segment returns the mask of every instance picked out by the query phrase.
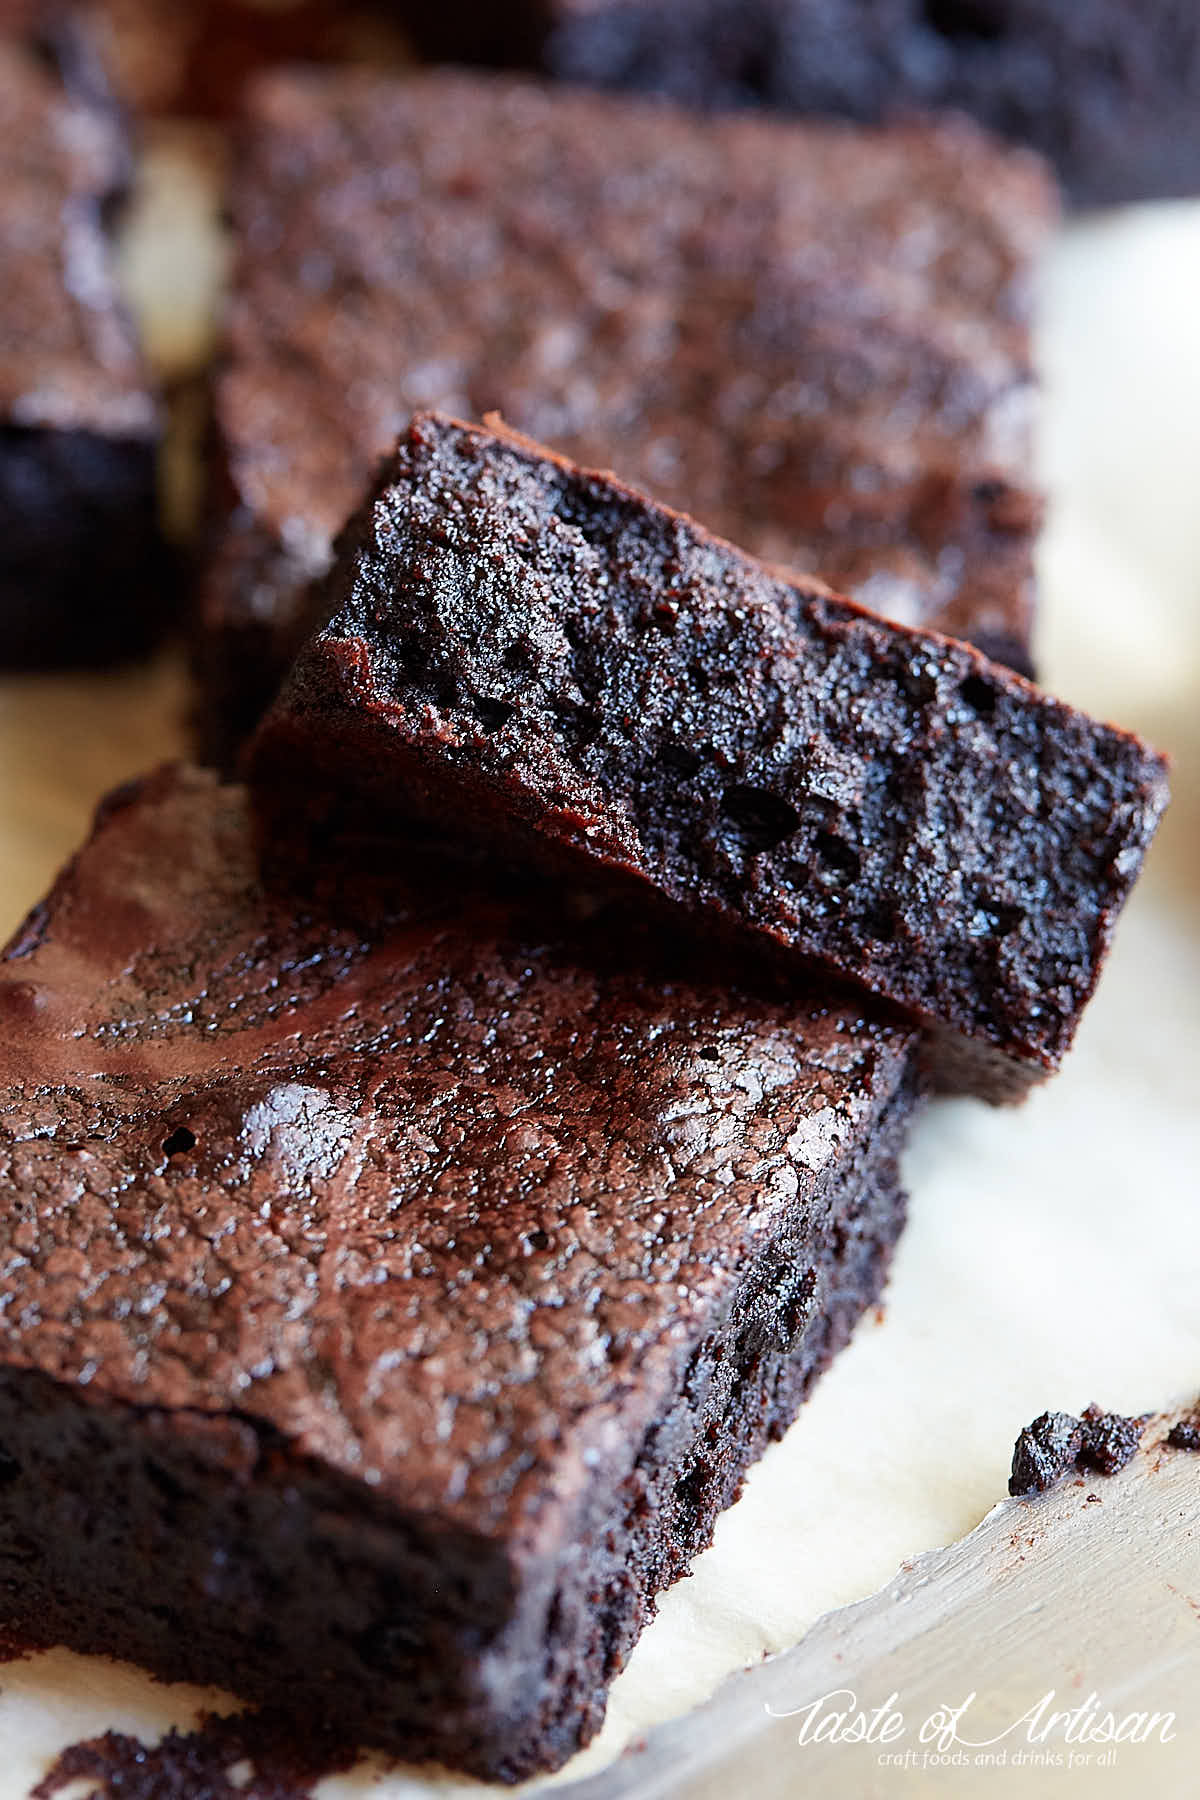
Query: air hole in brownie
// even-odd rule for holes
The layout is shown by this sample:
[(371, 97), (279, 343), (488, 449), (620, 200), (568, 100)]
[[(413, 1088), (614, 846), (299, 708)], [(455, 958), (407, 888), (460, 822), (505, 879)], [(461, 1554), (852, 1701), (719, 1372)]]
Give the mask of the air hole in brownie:
[(814, 836), (814, 847), (825, 868), (828, 878), (836, 885), (844, 885), (856, 879), (859, 875), (861, 864), (858, 852), (834, 833), (819, 829)]
[(524, 1235), (524, 1242), (529, 1252), (540, 1252), (548, 1249), (551, 1241), (548, 1234), (544, 1230), (536, 1229)]
[(395, 1670), (398, 1665), (410, 1664), (427, 1651), (428, 1645), (421, 1632), (412, 1625), (393, 1620), (378, 1622), (357, 1635), (353, 1641), (360, 1659), (373, 1671), (386, 1673)]
[(145, 1464), (145, 1472), (147, 1477), (166, 1500), (173, 1504), (183, 1499), (184, 1491), (182, 1486), (164, 1467), (154, 1460), (148, 1459)]
[(959, 692), (962, 699), (978, 714), (985, 717), (989, 716), (994, 712), (997, 699), (996, 690), (991, 683), (976, 675), (971, 675), (964, 679), (960, 686)]
[(698, 1055), (703, 1059), (709, 1062), (715, 1063), (720, 1060), (720, 1052), (717, 1047), (710, 1045), (702, 1045), (698, 1051)]
[(169, 1157), (187, 1152), (194, 1148), (197, 1140), (194, 1133), (184, 1125), (174, 1129), (163, 1141), (162, 1148), (165, 1155)]
[(6, 1486), (18, 1479), (22, 1471), (19, 1463), (4, 1447), (0, 1445), (0, 1487)]
[(867, 913), (864, 919), (863, 929), (866, 936), (879, 943), (890, 943), (895, 940), (897, 929), (895, 916), (881, 906), (877, 906)]
[(722, 811), (735, 830), (747, 854), (760, 854), (774, 848), (793, 833), (800, 823), (799, 814), (789, 802), (768, 790), (745, 784), (726, 789), (722, 797)]
[(972, 498), (979, 504), (985, 506), (993, 505), (1002, 498), (1007, 491), (1006, 484), (997, 478), (988, 478), (975, 483), (971, 490)]
[(490, 736), (500, 730), (515, 713), (517, 709), (514, 705), (483, 695), (475, 695), (471, 702), (472, 708), (485, 733)]
[(669, 743), (662, 746), (658, 754), (659, 760), (665, 768), (682, 777), (687, 778), (695, 775), (701, 767), (701, 758), (696, 752), (684, 746)]
[(933, 30), (949, 40), (974, 40), (994, 41), (1003, 37), (1005, 33), (1003, 10), (1000, 0), (924, 0), (924, 13), (926, 21)]
[(915, 704), (924, 705), (936, 699), (938, 692), (936, 666), (917, 660), (902, 664), (895, 672), (898, 684)]
[(1019, 907), (999, 900), (981, 890), (974, 890), (971, 895), (975, 910), (969, 925), (970, 935), (979, 938), (1003, 938), (1019, 928), (1022, 924), (1024, 915)]

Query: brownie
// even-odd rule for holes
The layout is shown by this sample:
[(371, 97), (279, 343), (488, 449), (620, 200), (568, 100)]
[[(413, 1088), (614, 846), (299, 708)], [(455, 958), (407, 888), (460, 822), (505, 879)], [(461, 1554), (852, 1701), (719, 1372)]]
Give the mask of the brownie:
[(715, 1516), (878, 1293), (904, 1211), (895, 1162), (918, 1090), (915, 1034), (853, 999), (783, 994), (750, 979), (720, 985), (688, 951), (576, 900), (563, 912), (516, 884), (470, 882), (410, 847), (408, 888), (381, 887), (364, 860), (333, 873), (329, 897), (302, 898), (261, 881), (245, 791), (187, 768), (166, 770), (112, 797), (87, 845), (0, 961), (0, 1625), (339, 1723), (347, 1737), (507, 1780), (562, 1761), (600, 1724), (607, 1687), (667, 1584), (709, 1539)]
[(1106, 1412), (1094, 1404), (1087, 1407), (1080, 1417), (1059, 1412), (1045, 1412), (1021, 1431), (1015, 1444), (1009, 1486), (1010, 1495), (1024, 1497), (1049, 1490), (1073, 1470), (1088, 1470), (1111, 1478), (1129, 1463), (1137, 1452), (1152, 1415), (1132, 1417)]
[(1077, 201), (1103, 203), (1200, 192), (1200, 9), (1187, 0), (977, 0), (531, 0), (501, 9), (466, 0), (432, 8), (408, 2), (400, 9), (426, 53), (467, 61), (532, 65), (567, 80), (666, 93), (689, 102), (721, 107), (757, 106), (878, 121), (905, 109), (961, 108), (997, 131), (1052, 158)]
[(414, 817), (525, 859), (610, 876), (687, 922), (864, 985), (934, 1028), (943, 1081), (1004, 1100), (1058, 1065), (1095, 983), (1111, 932), (1166, 801), (1165, 761), (1134, 737), (1088, 719), (962, 643), (889, 623), (807, 579), (773, 570), (607, 475), (585, 470), (502, 428), (419, 414), (344, 535), (322, 595), (322, 618), (250, 746), (269, 836), (290, 837), (307, 817), (318, 840), (351, 821), (377, 831)]
[(6, 273), (0, 303), (0, 665), (15, 667), (102, 660), (142, 649), (160, 627), (166, 610), (156, 499), (157, 403), (112, 279), (103, 218), (128, 172), (128, 154), (115, 107), (96, 89), (96, 66), (78, 33), (63, 28), (40, 46), (0, 32), (0, 257)]
[(999, 149), (967, 125), (876, 132), (745, 119), (710, 121), (675, 108), (500, 79), (444, 74), (400, 81), (360, 74), (279, 75), (255, 87), (233, 198), (236, 252), (226, 368), (216, 387), (219, 536), (199, 622), (205, 756), (224, 762), (275, 689), (294, 646), (300, 591), (327, 566), (331, 542), (411, 412), (432, 405), (475, 418), (490, 409), (582, 461), (623, 475), (764, 556), (809, 568), (878, 609), (967, 637), (1027, 670), (1038, 502), (1027, 486), (1032, 387), (1027, 320), (1029, 270), (1054, 216), (1050, 184), (1035, 158)]
[(1083, 1429), (1079, 1417), (1060, 1412), (1045, 1412), (1021, 1430), (1015, 1443), (1008, 1489), (1010, 1496), (1021, 1497), (1047, 1491), (1076, 1467), (1083, 1445)]

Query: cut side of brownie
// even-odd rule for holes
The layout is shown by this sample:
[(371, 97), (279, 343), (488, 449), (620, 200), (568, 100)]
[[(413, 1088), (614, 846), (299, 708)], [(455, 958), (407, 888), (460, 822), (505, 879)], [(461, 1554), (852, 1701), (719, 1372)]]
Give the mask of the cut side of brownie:
[(112, 279), (103, 216), (128, 171), (128, 156), (114, 108), (97, 93), (82, 40), (64, 29), (42, 56), (32, 45), (0, 33), (0, 257), (6, 273), (0, 304), (0, 664), (15, 667), (102, 661), (143, 649), (162, 627), (167, 608), (156, 499), (157, 403)]
[(275, 75), (253, 89), (232, 200), (236, 251), (225, 367), (215, 387), (217, 537), (196, 631), (206, 756), (225, 761), (274, 693), (295, 647), (305, 585), (327, 568), (332, 540), (413, 411), (434, 407), (472, 418), (497, 409), (514, 425), (588, 465), (607, 467), (769, 559), (807, 568), (876, 609), (973, 640), (1028, 671), (1037, 501), (1027, 485), (1034, 392), (1028, 329), (1030, 271), (1051, 230), (1056, 202), (1044, 167), (961, 124), (869, 131), (744, 118), (712, 120), (670, 106), (447, 72), (406, 80), (346, 73)]
[(892, 625), (807, 580), (774, 571), (606, 475), (582, 470), (506, 430), (417, 417), (342, 541), (324, 596), (326, 621), (309, 641), (249, 751), (270, 835), (283, 839), (307, 816), (321, 829), (422, 817), (447, 831), (503, 845), (512, 854), (619, 877), (689, 921), (861, 983), (943, 1034), (942, 1079), (1005, 1099), (1058, 1065), (1094, 985), (1112, 929), (1166, 801), (1165, 761), (1132, 736), (1092, 721), (958, 642)]
[(900, 110), (957, 108), (1052, 158), (1072, 194), (1080, 201), (1102, 203), (1200, 192), (1200, 126), (1195, 101), (1200, 85), (1200, 10), (1189, 0), (1012, 0), (526, 0), (503, 9), (467, 0), (431, 7), (407, 0), (402, 13), (424, 53), (460, 62), (534, 66), (567, 81), (669, 94), (688, 103), (722, 107), (768, 106), (805, 114), (836, 114), (876, 122)]
[(247, 793), (204, 772), (175, 769), (114, 795), (87, 844), (0, 962), (0, 1625), (339, 1722), (348, 1738), (508, 1780), (561, 1762), (599, 1726), (608, 1685), (653, 1609), (655, 1591), (684, 1571), (756, 1456), (778, 1435), (880, 1287), (904, 1211), (895, 1162), (918, 1091), (916, 1033), (853, 999), (713, 982), (687, 951), (597, 914), (574, 925), (517, 887), (487, 891), (412, 852), (406, 890), (350, 867), (335, 875), (336, 909), (261, 884)]

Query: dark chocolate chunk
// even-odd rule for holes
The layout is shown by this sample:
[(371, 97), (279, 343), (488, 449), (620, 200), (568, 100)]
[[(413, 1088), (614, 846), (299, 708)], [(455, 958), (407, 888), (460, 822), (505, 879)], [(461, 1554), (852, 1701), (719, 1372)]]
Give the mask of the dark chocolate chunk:
[(1055, 701), (961, 643), (891, 625), (803, 577), (785, 577), (609, 477), (584, 470), (505, 430), (419, 415), (344, 536), (322, 600), (325, 622), (309, 641), (250, 751), (270, 833), (292, 839), (305, 817), (382, 831), (414, 815), (517, 856), (608, 877), (668, 907), (677, 919), (864, 986), (936, 1029), (942, 1081), (1008, 1100), (1059, 1064), (1095, 983), (1111, 933), (1166, 800), (1165, 761), (1137, 740)]
[(1166, 1441), (1170, 1447), (1193, 1452), (1200, 1451), (1200, 1421), (1178, 1421), (1169, 1431)]
[(687, 947), (597, 909), (441, 865), (410, 845), (407, 883), (379, 882), (360, 859), (330, 870), (327, 897), (263, 887), (245, 791), (180, 768), (123, 791), (51, 893), (17, 960), (0, 959), (0, 1623), (11, 1633), (138, 1661), (165, 1678), (219, 1683), (255, 1702), (336, 1726), (340, 1736), (508, 1780), (559, 1763), (597, 1729), (611, 1682), (666, 1584), (685, 1571), (754, 1458), (777, 1436), (879, 1290), (904, 1213), (896, 1162), (918, 1091), (916, 1035), (874, 1007), (749, 977), (715, 980)]

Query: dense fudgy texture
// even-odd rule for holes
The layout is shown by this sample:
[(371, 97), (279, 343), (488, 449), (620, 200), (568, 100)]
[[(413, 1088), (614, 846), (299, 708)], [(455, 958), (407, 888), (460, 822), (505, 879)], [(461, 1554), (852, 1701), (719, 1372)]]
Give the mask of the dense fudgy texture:
[(591, 466), (609, 467), (766, 557), (810, 569), (878, 609), (966, 637), (1027, 669), (1037, 502), (1027, 487), (1032, 388), (1027, 324), (1029, 268), (1049, 232), (1054, 201), (1036, 160), (1000, 150), (967, 126), (871, 132), (750, 120), (709, 121), (670, 107), (458, 74), (397, 81), (361, 75), (276, 77), (256, 87), (232, 202), (237, 246), (226, 368), (216, 387), (221, 529), (198, 626), (207, 754), (221, 761), (263, 710), (294, 648), (301, 592), (328, 564), (331, 542), (412, 411), (432, 405), (475, 417), (489, 409)]
[(288, 837), (306, 813), (321, 823), (419, 818), (520, 854), (611, 873), (662, 899), (678, 915), (866, 985), (945, 1034), (945, 1079), (1005, 1099), (1059, 1063), (1094, 985), (1113, 925), (1167, 798), (1164, 761), (1142, 744), (1055, 701), (961, 643), (891, 625), (813, 583), (780, 574), (606, 476), (583, 470), (512, 434), (418, 415), (343, 540), (324, 595), (326, 621), (309, 641), (250, 750), (271, 834)]
[(933, 0), (532, 0), (502, 8), (471, 0), (431, 7), (406, 1), (404, 13), (426, 52), (460, 61), (531, 63), (568, 80), (667, 93), (688, 102), (720, 106), (764, 105), (809, 114), (833, 113), (874, 122), (906, 109), (961, 108), (1013, 140), (1034, 146), (1054, 160), (1071, 192), (1081, 201), (1108, 202), (1200, 192), (1200, 9), (1188, 0)]
[(665, 1584), (683, 1571), (769, 1438), (778, 1434), (880, 1286), (903, 1212), (895, 1161), (916, 1094), (916, 1034), (851, 1001), (714, 985), (688, 956), (599, 914), (573, 925), (515, 890), (489, 899), (412, 851), (407, 893), (348, 869), (333, 876), (337, 912), (260, 884), (245, 792), (184, 769), (113, 797), (89, 843), (0, 961), (0, 1622), (337, 1722), (348, 1737), (505, 1778), (560, 1761), (598, 1726), (607, 1688)]
[(167, 610), (156, 503), (157, 408), (110, 274), (102, 215), (128, 170), (116, 112), (95, 93), (80, 37), (64, 30), (54, 37), (56, 59), (0, 32), (0, 260), (5, 272), (0, 304), (0, 665), (17, 666), (101, 660), (142, 648), (161, 625)]

